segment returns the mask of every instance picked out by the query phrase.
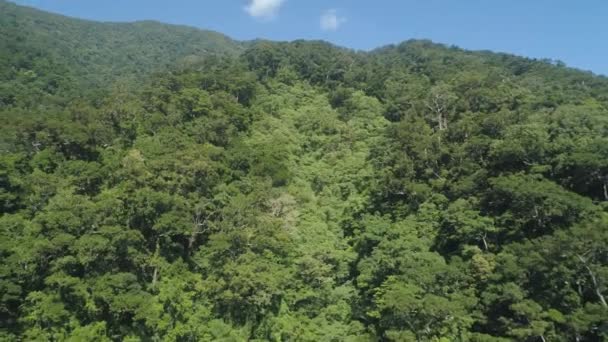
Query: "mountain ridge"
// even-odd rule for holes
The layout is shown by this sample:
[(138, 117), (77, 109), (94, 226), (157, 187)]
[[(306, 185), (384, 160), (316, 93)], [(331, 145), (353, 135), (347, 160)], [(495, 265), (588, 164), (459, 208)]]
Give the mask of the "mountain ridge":
[[(75, 77), (85, 87), (97, 87), (107, 85), (125, 76), (141, 77), (156, 71), (160, 71), (186, 57), (193, 55), (235, 55), (244, 49), (244, 45), (237, 42), (222, 34), (212, 31), (178, 25), (167, 24), (151, 21), (140, 21), (132, 23), (107, 23), (69, 17), (15, 4), (2, 0), (0, 4), (0, 64), (4, 68), (0, 73), (0, 80), (9, 80), (17, 78), (20, 70), (31, 70), (38, 74), (44, 74), (40, 61), (62, 67), (64, 75), (55, 75), (56, 80), (66, 76)], [(30, 65), (33, 58), (39, 58), (34, 65)]]
[[(0, 7), (3, 4), (10, 4), (14, 6), (35, 11), (39, 14), (46, 14), (51, 15), (65, 19), (79, 21), (90, 24), (102, 24), (113, 25), (136, 26), (150, 24), (172, 27), (192, 31), (199, 31), (199, 33), (216, 35), (216, 39), (223, 40), (240, 46), (231, 48), (242, 52), (246, 47), (259, 42), (292, 43), (300, 41), (315, 42), (324, 42), (337, 48), (349, 50), (354, 52), (375, 54), (384, 50), (396, 47), (404, 43), (413, 41), (428, 42), (448, 48), (452, 48), (471, 53), (504, 55), (510, 57), (520, 58), (531, 61), (563, 66), (564, 63), (548, 56), (535, 58), (521, 55), (505, 51), (496, 51), (488, 49), (468, 49), (444, 42), (435, 42), (426, 38), (409, 38), (400, 42), (386, 44), (368, 49), (356, 49), (346, 46), (344, 46), (320, 39), (316, 39), (308, 40), (304, 39), (282, 40), (284, 41), (271, 40), (264, 38), (257, 38), (249, 40), (241, 40), (235, 39), (226, 34), (218, 31), (196, 26), (172, 23), (168, 23), (154, 19), (144, 19), (132, 21), (107, 21), (81, 18), (44, 10), (31, 6), (19, 4), (13, 2), (9, 0), (0, 0)], [(608, 76), (588, 70), (570, 66), (566, 68), (598, 77), (608, 77)]]

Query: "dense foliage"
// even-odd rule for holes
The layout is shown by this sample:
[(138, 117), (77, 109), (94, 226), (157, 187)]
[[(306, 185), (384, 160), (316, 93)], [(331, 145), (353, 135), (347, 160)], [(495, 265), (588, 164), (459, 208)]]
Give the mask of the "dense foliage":
[[(208, 41), (208, 33), (192, 31), (185, 37), (158, 23), (129, 26), (124, 50), (90, 51), (90, 59), (79, 59), (79, 46), (119, 32), (122, 24), (98, 24), (52, 16), (0, 2), (0, 22), (28, 23), (21, 32), (10, 50), (0, 49), (1, 80), (0, 125), (0, 339), (38, 341), (603, 341), (608, 336), (608, 80), (560, 65), (489, 52), (471, 52), (422, 41), (412, 41), (362, 54), (319, 42), (252, 42), (244, 52), (200, 54), (154, 75), (149, 49), (176, 50), (146, 38), (152, 25), (180, 47)], [(145, 78), (138, 86), (110, 76), (115, 72)], [(79, 34), (53, 30), (59, 26), (75, 29)], [(89, 83), (93, 74), (99, 76), (99, 83)]]
[(189, 63), (209, 54), (234, 55), (240, 53), (245, 46), (213, 31), (203, 31), (188, 27), (163, 24), (151, 21), (128, 23), (101, 23), (64, 17), (13, 4), (4, 0), (0, 0), (0, 105), (36, 105), (42, 98), (47, 100), (52, 96), (56, 102), (68, 95), (92, 97), (96, 91), (120, 79), (124, 82), (136, 83), (151, 72), (161, 70), (176, 63)]

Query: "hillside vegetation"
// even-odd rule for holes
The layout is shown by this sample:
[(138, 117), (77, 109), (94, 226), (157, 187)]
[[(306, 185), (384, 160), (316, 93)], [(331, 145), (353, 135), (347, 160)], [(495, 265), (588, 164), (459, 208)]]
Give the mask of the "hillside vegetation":
[[(0, 340), (56, 341), (604, 341), (608, 333), (608, 79), (549, 62), (487, 52), (473, 52), (423, 41), (410, 41), (364, 53), (310, 41), (237, 43), (217, 34), (155, 23), (105, 24), (70, 19), (0, 2)], [(130, 75), (139, 81), (123, 81)]]
[(44, 96), (77, 94), (81, 96), (84, 90), (88, 95), (117, 81), (134, 83), (152, 72), (161, 71), (170, 66), (211, 55), (236, 55), (244, 49), (243, 45), (219, 33), (182, 26), (170, 25), (149, 21), (130, 23), (103, 23), (70, 18), (41, 11), (0, 0), (0, 104), (26, 103), (35, 104)]

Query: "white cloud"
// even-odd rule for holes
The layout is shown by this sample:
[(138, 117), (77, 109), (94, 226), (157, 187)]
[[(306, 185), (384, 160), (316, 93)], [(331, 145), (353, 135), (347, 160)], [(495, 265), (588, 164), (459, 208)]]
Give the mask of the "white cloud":
[(334, 8), (326, 11), (321, 15), (320, 22), (320, 29), (327, 31), (335, 31), (343, 24), (348, 20), (344, 17), (338, 16), (337, 12)]
[(286, 0), (249, 0), (249, 4), (244, 8), (247, 13), (253, 17), (261, 19), (271, 19), (277, 15), (278, 11), (282, 5)]

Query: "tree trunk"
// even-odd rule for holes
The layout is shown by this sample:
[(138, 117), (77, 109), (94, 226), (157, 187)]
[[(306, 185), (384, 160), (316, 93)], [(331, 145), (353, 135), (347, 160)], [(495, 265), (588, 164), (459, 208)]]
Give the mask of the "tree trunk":
[(443, 111), (438, 110), (437, 113), (437, 121), (439, 126), (439, 130), (441, 131), (447, 129), (448, 124), (447, 117), (444, 113)]
[(484, 246), (484, 250), (486, 251), (488, 250), (488, 246), (486, 238), (486, 235), (483, 235), (482, 237), (482, 241)]
[(600, 302), (604, 308), (608, 308), (608, 303), (607, 303), (605, 298), (601, 292), (595, 275), (591, 269), (587, 264), (586, 260), (581, 256), (577, 255), (579, 259), (583, 264), (587, 271), (592, 281), (594, 287), (594, 291)]
[(152, 288), (155, 289), (157, 281), (158, 275), (158, 268), (156, 265), (154, 268), (152, 282)]
[(201, 227), (205, 226), (206, 218), (201, 218), (201, 213), (197, 211), (193, 219), (193, 223), (192, 230), (191, 234), (188, 240), (188, 251), (191, 251), (193, 247), (196, 240), (197, 235), (201, 233)]
[(158, 268), (158, 264), (156, 264), (160, 251), (160, 243), (158, 238), (156, 244), (156, 249), (153, 257), (155, 262), (153, 273), (152, 282), (152, 289), (155, 289), (157, 281), (158, 281), (158, 272), (159, 272)]

